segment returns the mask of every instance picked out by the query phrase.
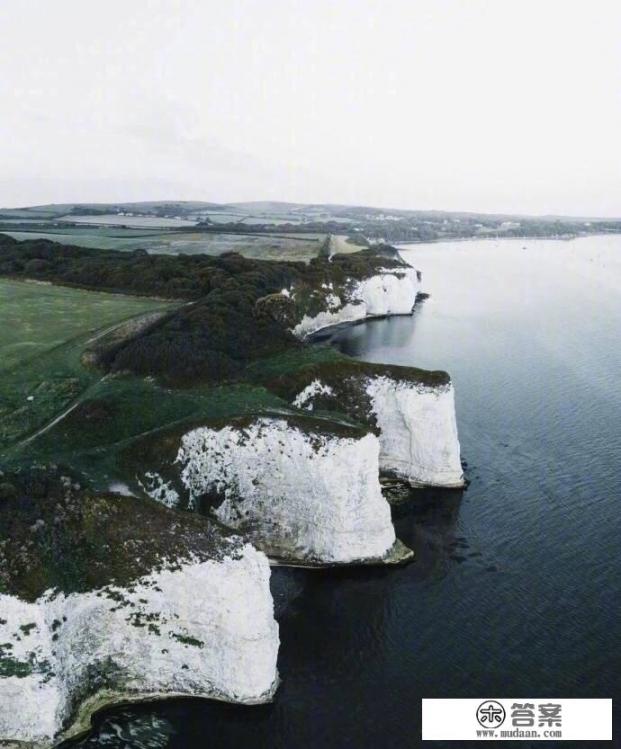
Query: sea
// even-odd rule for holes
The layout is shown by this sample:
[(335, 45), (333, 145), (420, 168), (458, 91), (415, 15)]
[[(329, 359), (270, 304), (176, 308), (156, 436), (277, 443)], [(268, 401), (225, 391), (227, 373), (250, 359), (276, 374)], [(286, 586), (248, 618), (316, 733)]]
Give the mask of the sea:
[(344, 352), (362, 360), (447, 370), (454, 382), (461, 451), (469, 484), (466, 490), (417, 490), (392, 509), (398, 536), (416, 551), (416, 562), (398, 569), (274, 570), (274, 583), (279, 599), (281, 685), (273, 705), (245, 707), (195, 700), (174, 700), (106, 711), (96, 718), (94, 731), (77, 746), (194, 749), (408, 749), (421, 746), (421, 699), (425, 697), (503, 698), (621, 697), (621, 237), (608, 235), (565, 240), (495, 239), (410, 245), (400, 248), (404, 258), (421, 271), (427, 299), (416, 306), (414, 315), (374, 320), (328, 332), (323, 338)]

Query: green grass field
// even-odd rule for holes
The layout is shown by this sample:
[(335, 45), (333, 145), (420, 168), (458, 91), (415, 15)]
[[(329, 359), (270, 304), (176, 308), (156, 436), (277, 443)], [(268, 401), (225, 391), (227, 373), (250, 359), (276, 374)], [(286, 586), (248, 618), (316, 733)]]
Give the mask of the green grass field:
[(123, 321), (145, 313), (167, 308), (167, 303), (145, 298), (99, 293), (35, 283), (0, 280), (0, 454), (6, 454), (71, 405), (101, 379), (102, 373), (83, 367), (79, 358), (89, 340)]
[(166, 304), (159, 301), (137, 297), (87, 291), (34, 282), (25, 282), (0, 279), (0, 372), (10, 369), (23, 362), (37, 357), (85, 333), (94, 333), (113, 324), (145, 312), (166, 308)]

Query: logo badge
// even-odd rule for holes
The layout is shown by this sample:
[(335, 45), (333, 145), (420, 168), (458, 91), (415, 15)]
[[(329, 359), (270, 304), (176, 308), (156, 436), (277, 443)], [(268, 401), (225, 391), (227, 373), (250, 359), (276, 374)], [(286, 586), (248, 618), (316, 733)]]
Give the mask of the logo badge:
[(477, 719), (480, 725), (485, 728), (495, 728), (502, 725), (506, 717), (506, 713), (502, 704), (494, 700), (487, 700), (479, 705), (476, 712)]

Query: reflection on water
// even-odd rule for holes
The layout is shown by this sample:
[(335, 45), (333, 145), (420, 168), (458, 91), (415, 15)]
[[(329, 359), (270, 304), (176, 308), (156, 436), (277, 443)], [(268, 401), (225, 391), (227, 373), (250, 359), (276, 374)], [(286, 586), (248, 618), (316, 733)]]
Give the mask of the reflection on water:
[(123, 747), (134, 749), (164, 749), (169, 745), (169, 741), (175, 730), (169, 721), (153, 712), (148, 706), (138, 706), (133, 709), (121, 708), (111, 714), (95, 719), (96, 725), (96, 732), (71, 745), (83, 749), (92, 749), (99, 747), (110, 749), (119, 749)]
[[(423, 273), (424, 289), (432, 294), (412, 316), (367, 322), (337, 333), (335, 343), (362, 359), (448, 370), (455, 383), (459, 430), (470, 486), (466, 492), (415, 492), (410, 503), (393, 508), (398, 535), (417, 550), (417, 562), (403, 568), (279, 572), (278, 588), (281, 641), (279, 668), (283, 681), (273, 706), (245, 708), (187, 699), (148, 707), (175, 729), (166, 739), (173, 749), (236, 748), (408, 749), (420, 746), (420, 697), (530, 696), (535, 697), (619, 697), (621, 690), (620, 570), (621, 430), (621, 340), (621, 237), (595, 237), (572, 242), (534, 241), (463, 242), (418, 246), (406, 254)], [(105, 746), (134, 746), (119, 737)], [(130, 712), (139, 720), (143, 709), (137, 708)]]
[(418, 489), (412, 491), (408, 499), (393, 507), (393, 520), (398, 537), (408, 546), (415, 551), (416, 562), (411, 571), (413, 579), (422, 580), (435, 576), (449, 574), (451, 560), (460, 562), (480, 556), (480, 552), (471, 549), (468, 540), (457, 532), (458, 517), (463, 491), (436, 489), (424, 490)]
[(314, 337), (314, 341), (329, 342), (336, 346), (345, 354), (359, 358), (365, 358), (364, 354), (371, 351), (375, 352), (374, 361), (381, 361), (380, 354), (383, 350), (401, 349), (410, 345), (414, 338), (416, 329), (416, 320), (422, 310), (422, 305), (426, 302), (420, 302), (416, 307), (412, 316), (398, 316), (380, 320), (362, 321), (350, 327), (340, 326), (323, 331), (321, 335)]

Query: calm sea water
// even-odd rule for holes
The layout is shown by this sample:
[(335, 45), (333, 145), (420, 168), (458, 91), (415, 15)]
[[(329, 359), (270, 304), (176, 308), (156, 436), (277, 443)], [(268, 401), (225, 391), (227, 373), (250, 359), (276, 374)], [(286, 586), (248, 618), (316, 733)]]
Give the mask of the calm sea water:
[(471, 483), (466, 492), (419, 492), (394, 514), (399, 536), (417, 550), (418, 562), (402, 569), (307, 572), (277, 570), (279, 589), (286, 583), (300, 592), (280, 617), (282, 646), (279, 666), (283, 682), (274, 705), (246, 708), (186, 700), (106, 713), (84, 746), (204, 748), (406, 748), (420, 746), (420, 697), (621, 697), (620, 573), (621, 569), (621, 237), (596, 237), (568, 242), (511, 240), (432, 244), (404, 250), (404, 255), (423, 272), (425, 290), (432, 295), (412, 316), (367, 322), (334, 335), (334, 345), (361, 359), (449, 370), (455, 383), (461, 445)]

